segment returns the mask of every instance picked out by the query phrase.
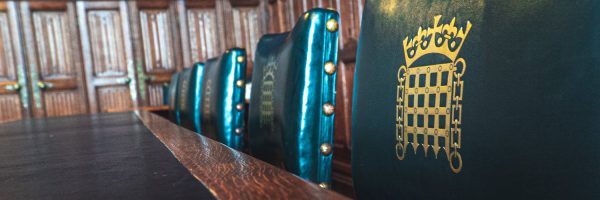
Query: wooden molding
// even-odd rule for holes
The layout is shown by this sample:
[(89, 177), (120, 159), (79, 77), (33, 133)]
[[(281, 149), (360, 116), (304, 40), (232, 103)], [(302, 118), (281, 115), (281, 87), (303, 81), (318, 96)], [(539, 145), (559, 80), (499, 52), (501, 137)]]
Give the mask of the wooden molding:
[(138, 8), (149, 9), (167, 9), (169, 6), (169, 1), (163, 0), (157, 0), (153, 1), (147, 0), (139, 0), (141, 1), (137, 1), (137, 4)]
[(216, 4), (215, 0), (186, 0), (185, 3), (186, 7), (189, 8), (213, 8), (217, 5)]
[(258, 0), (230, 0), (231, 6), (234, 7), (254, 6), (258, 6), (260, 3), (260, 1)]
[(46, 10), (44, 11), (51, 10), (67, 10), (67, 4), (68, 2), (63, 0), (60, 0), (56, 1), (30, 1), (29, 4), (29, 8), (32, 10)]

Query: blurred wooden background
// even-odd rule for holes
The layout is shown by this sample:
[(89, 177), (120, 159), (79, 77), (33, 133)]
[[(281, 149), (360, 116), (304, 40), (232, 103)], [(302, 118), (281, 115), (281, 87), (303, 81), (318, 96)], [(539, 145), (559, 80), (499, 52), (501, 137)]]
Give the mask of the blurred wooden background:
[(127, 111), (142, 107), (150, 108), (162, 105), (162, 84), (169, 82), (172, 73), (215, 56), (232, 47), (246, 48), (250, 63), (249, 74), (256, 44), (263, 34), (289, 31), (304, 11), (317, 7), (336, 9), (341, 14), (340, 31), (340, 63), (338, 67), (338, 75), (336, 109), (336, 120), (333, 187), (351, 192), (350, 165), (350, 119), (352, 83), (355, 52), (364, 0), (196, 0), (196, 1), (10, 1), (0, 2), (0, 122), (32, 117), (45, 117), (71, 115), (87, 113)]

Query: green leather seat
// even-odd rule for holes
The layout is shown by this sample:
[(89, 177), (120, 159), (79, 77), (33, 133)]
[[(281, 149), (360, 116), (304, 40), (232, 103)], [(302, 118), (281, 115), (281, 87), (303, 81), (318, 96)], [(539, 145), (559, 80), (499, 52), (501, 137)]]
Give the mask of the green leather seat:
[(173, 74), (169, 84), (167, 90), (164, 90), (164, 95), (167, 96), (167, 100), (166, 105), (170, 106), (169, 107), (169, 118), (179, 124), (179, 117), (178, 104), (176, 103), (178, 100), (178, 89), (177, 87), (179, 82), (180, 72)]
[(163, 102), (162, 104), (166, 106), (170, 105), (169, 104), (169, 83), (164, 83), (163, 86)]
[(201, 118), (201, 133), (222, 143), (232, 148), (241, 150), (243, 143), (244, 121), (245, 110), (243, 105), (244, 101), (246, 62), (246, 54), (244, 49), (232, 48), (225, 52), (222, 56), (210, 59), (205, 62), (204, 75), (204, 79), (202, 83)]
[(365, 7), (358, 47), (353, 104), (352, 149), (353, 182), (358, 199), (600, 199), (600, 74), (600, 1), (518, 0), (372, 0), (368, 0)]
[(329, 184), (331, 177), (331, 154), (333, 135), (333, 105), (335, 98), (335, 66), (337, 62), (338, 36), (337, 28), (338, 14), (334, 11), (322, 9), (314, 9), (307, 12), (300, 18), (292, 31), (287, 33), (266, 35), (261, 38), (257, 47), (254, 61), (251, 97), (249, 108), (249, 120), (248, 128), (250, 153), (259, 158), (275, 165), (282, 166), (301, 177), (320, 184), (325, 187)]
[(177, 101), (177, 108), (179, 116), (178, 124), (189, 129), (199, 133), (201, 132), (200, 116), (201, 110), (200, 104), (203, 87), (200, 85), (203, 81), (204, 75), (204, 63), (197, 63), (193, 65), (193, 66), (182, 71), (180, 75), (177, 88), (178, 88)]

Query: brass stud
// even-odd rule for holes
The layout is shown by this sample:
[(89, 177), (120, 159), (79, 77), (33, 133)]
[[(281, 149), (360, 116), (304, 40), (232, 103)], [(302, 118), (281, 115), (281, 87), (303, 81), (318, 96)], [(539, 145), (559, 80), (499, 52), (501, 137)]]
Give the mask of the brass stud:
[(319, 184), (319, 188), (320, 187), (324, 189), (328, 189), (329, 187), (327, 183), (323, 182)]
[(241, 63), (244, 62), (244, 56), (237, 56), (237, 62)]
[(240, 103), (236, 105), (236, 110), (241, 111), (242, 111), (244, 107), (242, 103)]
[(244, 85), (244, 80), (240, 80), (242, 79), (236, 81), (236, 86), (240, 88), (242, 88)]
[(329, 61), (330, 62), (326, 62), (324, 66), (324, 71), (329, 75), (333, 75), (331, 74), (335, 73), (336, 69), (335, 64), (333, 62)]
[(327, 156), (331, 154), (332, 150), (331, 145), (328, 143), (324, 143), (320, 145), (320, 152), (325, 156)]
[(329, 103), (325, 103), (323, 106), (323, 113), (328, 116), (332, 115), (334, 112), (334, 107), (333, 105)]
[(242, 128), (236, 128), (235, 130), (235, 134), (239, 136), (240, 135), (242, 135), (242, 130), (243, 132)]
[(336, 32), (338, 29), (338, 24), (336, 20), (334, 19), (329, 19), (326, 23), (326, 29), (330, 32)]

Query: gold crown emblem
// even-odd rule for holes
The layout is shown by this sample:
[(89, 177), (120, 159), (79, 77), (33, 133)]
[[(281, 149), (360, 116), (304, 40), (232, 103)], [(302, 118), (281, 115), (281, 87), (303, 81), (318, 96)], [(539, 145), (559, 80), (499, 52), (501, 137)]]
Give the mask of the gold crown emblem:
[(472, 25), (468, 20), (465, 28), (459, 28), (455, 26), (456, 18), (453, 18), (449, 24), (440, 24), (441, 15), (439, 15), (434, 17), (434, 22), (433, 26), (426, 29), (421, 28), (420, 26), (416, 36), (409, 40), (409, 36), (403, 40), (404, 54), (406, 62), (406, 65), (410, 67), (416, 60), (424, 55), (435, 53), (447, 56), (447, 57), (453, 61), (455, 60), (462, 46), (464, 41), (472, 27)]
[[(431, 151), (437, 159), (440, 152), (444, 152), (453, 173), (460, 173), (463, 164), (460, 153), (462, 133), (462, 106), (464, 82), (462, 78), (467, 67), (465, 59), (457, 58), (461, 48), (472, 26), (468, 20), (465, 29), (455, 26), (456, 18), (452, 19), (450, 23), (440, 24), (441, 14), (434, 17), (434, 25), (426, 29), (420, 27), (416, 36), (411, 39), (407, 36), (403, 42), (406, 65), (399, 66), (398, 73), (396, 116), (396, 155), (399, 160), (404, 160), (410, 148), (415, 155), (420, 148), (426, 157)], [(439, 63), (422, 63), (413, 65), (417, 60), (428, 54), (436, 54), (448, 57), (450, 61)]]

